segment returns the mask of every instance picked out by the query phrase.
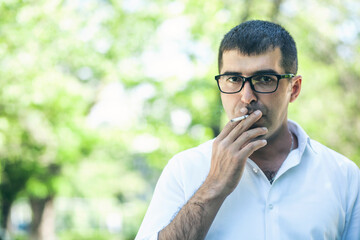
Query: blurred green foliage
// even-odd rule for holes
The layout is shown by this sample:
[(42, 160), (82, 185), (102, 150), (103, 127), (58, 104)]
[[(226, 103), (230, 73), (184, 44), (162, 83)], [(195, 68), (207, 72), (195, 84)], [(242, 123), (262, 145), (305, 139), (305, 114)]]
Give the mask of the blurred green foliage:
[[(301, 124), (311, 137), (336, 150), (360, 164), (360, 105), (358, 98), (360, 91), (360, 20), (360, 2), (353, 0), (338, 1), (334, 0), (311, 1), (279, 0), (270, 1), (200, 0), (195, 1), (177, 0), (136, 1), (86, 0), (8, 0), (0, 2), (0, 135), (1, 183), (0, 187), (1, 223), (4, 227), (9, 208), (20, 198), (41, 200), (49, 197), (114, 198), (124, 218), (121, 231), (114, 238), (133, 239), (139, 226), (159, 174), (171, 156), (180, 151), (197, 145), (216, 136), (226, 121), (213, 77), (217, 72), (217, 49), (222, 36), (231, 28), (243, 20), (252, 19), (272, 20), (281, 23), (296, 38), (299, 54), (299, 72), (303, 77), (303, 88), (299, 99), (290, 106), (289, 117)], [(73, 220), (57, 220), (64, 223), (57, 231), (61, 239), (111, 239), (112, 235), (100, 228), (87, 232), (64, 226)]]

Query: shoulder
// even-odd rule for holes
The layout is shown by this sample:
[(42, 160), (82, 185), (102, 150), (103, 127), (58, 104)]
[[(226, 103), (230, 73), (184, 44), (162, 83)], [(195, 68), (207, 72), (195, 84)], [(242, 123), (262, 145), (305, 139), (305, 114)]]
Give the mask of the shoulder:
[(358, 176), (360, 175), (360, 171), (358, 166), (352, 161), (343, 155), (333, 150), (314, 140), (310, 140), (310, 144), (318, 160), (320, 160), (322, 165), (327, 167), (330, 170), (332, 170), (336, 172), (340, 172), (343, 174), (347, 175), (349, 177), (354, 176)]
[(162, 174), (167, 177), (166, 180), (171, 182), (171, 179), (175, 180), (179, 186), (181, 186), (185, 199), (189, 199), (198, 188), (203, 182), (208, 174), (210, 167), (211, 162), (212, 146), (213, 140), (210, 140), (196, 147), (180, 152), (170, 159), (164, 170)]
[(290, 130), (295, 133), (298, 138), (299, 142), (299, 148), (301, 148), (300, 152), (305, 152), (304, 157), (308, 160), (309, 166), (316, 167), (317, 171), (322, 169), (330, 172), (330, 174), (339, 175), (339, 174), (343, 176), (348, 174), (353, 175), (359, 175), (360, 173), (359, 167), (352, 161), (343, 155), (310, 138), (304, 130), (300, 125), (293, 121), (289, 120), (288, 122)]
[(214, 139), (212, 139), (198, 146), (185, 150), (174, 155), (169, 161), (165, 167), (163, 172), (167, 172), (174, 177), (177, 177), (181, 179), (185, 179), (189, 178), (198, 177), (201, 175), (207, 175), (210, 167), (211, 162), (212, 146)]
[(209, 163), (210, 159), (211, 161), (212, 146), (214, 139), (212, 139), (195, 147), (188, 149), (176, 154), (169, 162), (168, 164), (185, 165), (191, 165), (204, 164)]

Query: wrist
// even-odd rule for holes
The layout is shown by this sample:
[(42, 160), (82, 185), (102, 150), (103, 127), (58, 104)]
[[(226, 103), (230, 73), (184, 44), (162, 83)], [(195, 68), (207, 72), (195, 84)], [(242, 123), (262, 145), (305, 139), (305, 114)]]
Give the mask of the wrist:
[(226, 188), (223, 184), (216, 180), (214, 180), (207, 178), (203, 184), (201, 186), (198, 191), (199, 195), (197, 196), (200, 197), (196, 200), (206, 203), (210, 201), (224, 201), (225, 199), (230, 193), (227, 193)]

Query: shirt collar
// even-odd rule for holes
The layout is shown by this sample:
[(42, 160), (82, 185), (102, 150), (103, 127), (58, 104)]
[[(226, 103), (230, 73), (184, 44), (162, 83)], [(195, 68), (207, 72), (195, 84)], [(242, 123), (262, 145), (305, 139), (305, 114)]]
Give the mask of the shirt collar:
[(288, 127), (291, 132), (295, 134), (298, 140), (298, 147), (299, 155), (302, 156), (307, 146), (315, 153), (317, 153), (314, 147), (311, 142), (310, 138), (307, 134), (301, 127), (300, 125), (295, 122), (291, 120), (288, 120)]
[[(296, 122), (289, 120), (288, 121), (288, 125), (289, 131), (290, 131), (295, 134), (298, 140), (298, 147), (290, 152), (280, 168), (275, 178), (275, 180), (285, 172), (291, 168), (296, 166), (300, 163), (303, 156), (307, 148), (314, 153), (316, 153), (309, 136), (306, 133)], [(257, 173), (258, 169), (258, 167), (255, 162), (254, 162), (250, 159), (248, 159), (247, 163), (251, 165), (250, 166), (255, 173)]]

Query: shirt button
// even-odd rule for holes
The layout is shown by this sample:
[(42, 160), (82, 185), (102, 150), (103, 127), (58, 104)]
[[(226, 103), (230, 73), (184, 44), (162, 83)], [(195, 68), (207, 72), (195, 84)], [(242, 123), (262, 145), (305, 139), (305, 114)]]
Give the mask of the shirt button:
[(273, 205), (271, 204), (269, 204), (268, 207), (271, 211), (273, 209)]
[(256, 173), (258, 173), (258, 169), (254, 167), (253, 169), (254, 173), (258, 174)]

